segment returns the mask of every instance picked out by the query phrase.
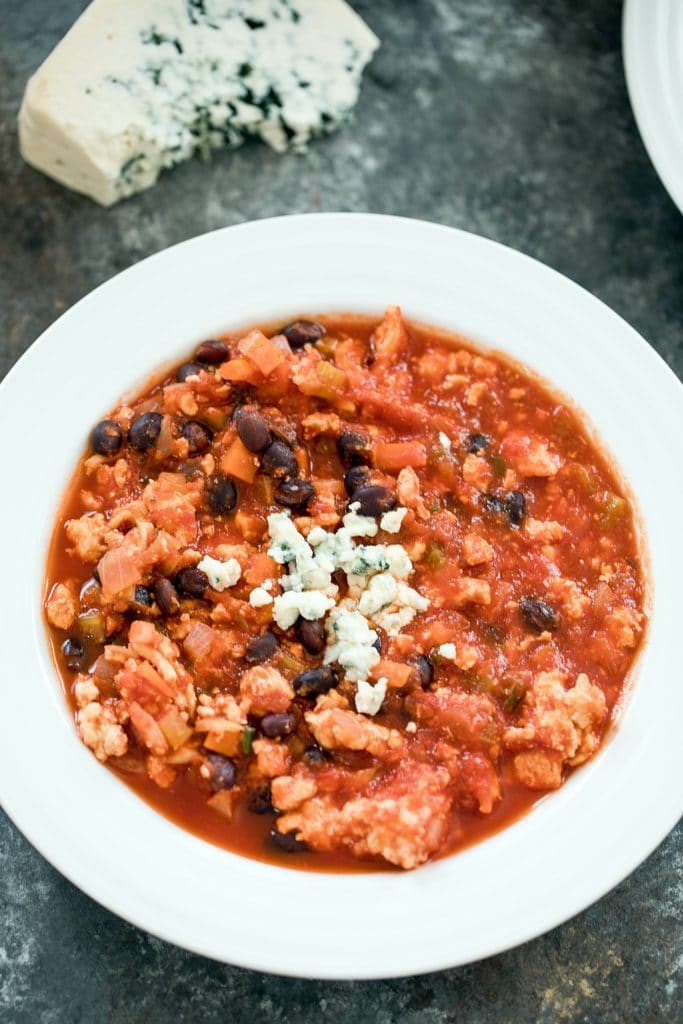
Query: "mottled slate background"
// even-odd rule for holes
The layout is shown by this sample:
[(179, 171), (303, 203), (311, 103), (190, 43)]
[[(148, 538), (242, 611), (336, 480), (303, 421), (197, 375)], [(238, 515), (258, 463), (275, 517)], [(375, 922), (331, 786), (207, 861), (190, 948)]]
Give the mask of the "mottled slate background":
[[(315, 145), (306, 156), (279, 157), (256, 143), (205, 165), (195, 162), (168, 175), (155, 189), (107, 212), (25, 168), (16, 151), (15, 115), (25, 80), (84, 6), (79, 0), (0, 0), (0, 376), (58, 314), (107, 277), (160, 248), (215, 227), (273, 214), (323, 210), (368, 210), (426, 218), (481, 233), (538, 257), (590, 289), (641, 331), (679, 373), (683, 372), (683, 222), (648, 161), (633, 120), (623, 77), (620, 43), (621, 4), (616, 0), (359, 0), (355, 4), (384, 41), (368, 74), (354, 122), (338, 135)], [(538, 941), (479, 964), (426, 977), (384, 983), (336, 984), (281, 979), (214, 964), (150, 938), (106, 912), (63, 880), (2, 817), (0, 824), (0, 1020), (9, 1024), (213, 1022), (432, 1024), (459, 1022), (675, 1021), (683, 1019), (683, 828), (679, 828), (630, 879), (591, 909)], [(287, 924), (275, 913), (263, 926), (287, 942)]]

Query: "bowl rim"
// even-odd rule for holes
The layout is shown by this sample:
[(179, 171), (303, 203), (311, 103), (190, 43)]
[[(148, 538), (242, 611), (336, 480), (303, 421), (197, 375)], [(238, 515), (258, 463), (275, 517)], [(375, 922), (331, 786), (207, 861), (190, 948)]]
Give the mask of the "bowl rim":
[(678, 3), (667, 0), (654, 4), (649, 0), (625, 0), (622, 17), (623, 58), (626, 83), (634, 115), (647, 153), (661, 181), (673, 202), (683, 213), (683, 174), (680, 169), (683, 161), (683, 129), (681, 122), (680, 109), (683, 105), (683, 81), (680, 77), (680, 62), (675, 59), (674, 50), (683, 40), (683, 20)]
[[(406, 875), (328, 875), (291, 871), (219, 851), (161, 818), (97, 764), (76, 739), (45, 657), (45, 639), (39, 635), (37, 582), (42, 576), (46, 538), (41, 514), (7, 510), (9, 524), (43, 525), (28, 541), (41, 549), (38, 571), (25, 575), (17, 600), (0, 597), (0, 608), (17, 629), (0, 635), (3, 664), (18, 663), (7, 635), (32, 662), (31, 685), (40, 696), (33, 709), (47, 744), (56, 743), (55, 779), (76, 785), (74, 808), (66, 807), (63, 821), (43, 798), (40, 769), (28, 766), (25, 775), (11, 770), (21, 745), (4, 714), (0, 719), (0, 802), (13, 822), (46, 859), (87, 894), (119, 916), (161, 938), (208, 957), (263, 971), (301, 977), (364, 979), (405, 976), (469, 963), (525, 942), (572, 917), (619, 883), (664, 839), (683, 812), (683, 790), (673, 785), (649, 808), (641, 827), (623, 834), (624, 823), (630, 825), (625, 779), (640, 792), (664, 768), (680, 780), (683, 756), (651, 733), (656, 724), (664, 735), (673, 725), (652, 716), (648, 695), (655, 685), (654, 666), (666, 663), (667, 637), (672, 638), (675, 620), (667, 601), (656, 601), (646, 649), (640, 659), (640, 678), (625, 718), (605, 749), (532, 814), (481, 844)], [(673, 372), (636, 332), (599, 300), (547, 266), (499, 243), (453, 228), (424, 221), (371, 214), (329, 213), (271, 218), (219, 229), (162, 250), (108, 280), (71, 307), (40, 336), (0, 385), (0, 451), (10, 471), (20, 459), (10, 444), (12, 414), (22, 407), (35, 365), (43, 382), (59, 371), (59, 349), (88, 343), (78, 336), (86, 327), (112, 330), (103, 314), (125, 317), (145, 310), (152, 295), (164, 293), (164, 275), (185, 272), (192, 281), (218, 253), (225, 262), (260, 253), (264, 264), (287, 256), (321, 278), (355, 252), (360, 267), (381, 255), (395, 268), (376, 270), (385, 283), (375, 288), (355, 267), (344, 287), (377, 297), (363, 302), (382, 307), (389, 277), (400, 301), (401, 289), (420, 288), (398, 262), (402, 255), (414, 276), (442, 273), (442, 261), (472, 287), (471, 297), (460, 282), (460, 299), (473, 324), (507, 316), (517, 346), (561, 309), (558, 337), (582, 324), (591, 343), (627, 352), (618, 383), (605, 381), (605, 395), (647, 393), (650, 422), (638, 430), (612, 409), (633, 443), (668, 429), (666, 453), (675, 467), (683, 464), (683, 388)], [(287, 945), (260, 941), (251, 923), (236, 937), (215, 914), (203, 876), (200, 883), (205, 933), (187, 907), (165, 908), (162, 895), (180, 878), (185, 857), (235, 882), (230, 898), (242, 900), (241, 886), (257, 884), (293, 907), (303, 899), (335, 913), (339, 932), (327, 936), (335, 948), (298, 930)], [(150, 891), (129, 893), (142, 884), (124, 858), (111, 821), (128, 823), (139, 853), (150, 836), (173, 849), (176, 862), (150, 874), (151, 866), (139, 864)], [(558, 846), (563, 812), (574, 827), (600, 832), (602, 845), (613, 859), (609, 866), (594, 864), (584, 848)], [(676, 522), (668, 503), (683, 496), (680, 473), (673, 472), (663, 484), (664, 510), (651, 501), (643, 511), (650, 538)], [(530, 863), (507, 865), (505, 882), (542, 878), (545, 896), (520, 910), (516, 893), (506, 894), (496, 873), (521, 848)], [(670, 554), (668, 568), (659, 549), (653, 570), (658, 592), (673, 594), (673, 578), (683, 566), (680, 544)], [(440, 309), (448, 311), (430, 321), (486, 343), (486, 330), (463, 329), (456, 300), (445, 298)], [(464, 936), (441, 919), (444, 885), (456, 888), (460, 918), (475, 934)], [(573, 894), (551, 883), (559, 864), (596, 869), (589, 878), (576, 878)], [(101, 797), (107, 812), (95, 806), (90, 829), (80, 822), (78, 800), (85, 789)], [(71, 424), (61, 466), (74, 465), (82, 443)], [(503, 905), (499, 918), (484, 897), (480, 875), (485, 871)], [(400, 946), (421, 927), (419, 910), (434, 910), (429, 930), (407, 951)], [(650, 754), (638, 777), (629, 759), (629, 744)], [(21, 704), (6, 680), (0, 684), (0, 700), (11, 710)], [(189, 348), (194, 338), (184, 322), (176, 324), (179, 353)], [(462, 881), (476, 888), (485, 922), (477, 933), (476, 907)], [(488, 296), (494, 283), (495, 308), (484, 312), (473, 282)], [(374, 905), (383, 915), (362, 920), (366, 934), (358, 934), (358, 919)], [(231, 317), (226, 304), (225, 329), (248, 322), (248, 315)], [(604, 818), (607, 795), (619, 809), (623, 817)], [(490, 337), (488, 347), (507, 352), (506, 337)], [(579, 380), (585, 372), (566, 360), (566, 373)], [(683, 698), (671, 688), (668, 699), (683, 710)], [(539, 309), (524, 305), (525, 288), (532, 294)], [(15, 565), (18, 555), (4, 542), (5, 556)], [(31, 606), (31, 626), (16, 617)], [(74, 745), (58, 747), (71, 727)], [(552, 384), (573, 397), (572, 390), (550, 377)], [(48, 502), (47, 521), (52, 526), (55, 505)], [(94, 868), (98, 857), (105, 860), (105, 875)], [(549, 870), (542, 851), (557, 858)], [(216, 285), (197, 282), (197, 294)], [(415, 254), (432, 263), (420, 270)], [(429, 320), (416, 308), (410, 319)], [(594, 804), (576, 798), (590, 792)], [(86, 402), (75, 389), (72, 402)], [(525, 360), (536, 373), (539, 362)], [(141, 365), (141, 382), (150, 369)], [(81, 856), (72, 848), (76, 836)]]

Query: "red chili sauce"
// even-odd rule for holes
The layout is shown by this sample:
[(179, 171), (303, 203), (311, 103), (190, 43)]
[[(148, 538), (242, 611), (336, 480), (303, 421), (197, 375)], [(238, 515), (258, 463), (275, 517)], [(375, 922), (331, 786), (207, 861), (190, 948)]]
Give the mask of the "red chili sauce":
[(480, 354), (460, 337), (405, 321), (395, 306), (382, 319), (332, 314), (228, 335), (202, 343), (186, 363), (97, 424), (58, 515), (47, 568), (46, 615), (57, 663), (82, 741), (140, 796), (171, 820), (213, 843), (245, 855), (308, 869), (363, 870), (394, 865), (408, 869), (468, 845), (510, 824), (598, 750), (643, 636), (645, 586), (632, 507), (610, 466), (570, 407), (520, 367), (499, 355)]

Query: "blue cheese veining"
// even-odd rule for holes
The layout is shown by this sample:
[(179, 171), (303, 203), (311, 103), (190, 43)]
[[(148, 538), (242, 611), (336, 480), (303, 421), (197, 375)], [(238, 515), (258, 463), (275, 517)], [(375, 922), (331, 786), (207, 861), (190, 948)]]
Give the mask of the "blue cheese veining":
[(380, 41), (342, 0), (94, 0), (28, 83), (19, 115), (20, 148), (26, 161), (63, 184), (106, 205), (153, 185), (161, 172), (197, 154), (206, 155), (217, 148), (238, 146), (248, 137), (258, 137), (277, 151), (303, 148), (311, 138), (334, 131), (357, 103), (362, 72)]

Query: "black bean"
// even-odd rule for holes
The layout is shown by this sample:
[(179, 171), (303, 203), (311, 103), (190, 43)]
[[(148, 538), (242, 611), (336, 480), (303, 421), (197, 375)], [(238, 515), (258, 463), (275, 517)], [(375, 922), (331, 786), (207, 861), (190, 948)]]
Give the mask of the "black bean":
[(210, 446), (213, 438), (213, 434), (209, 427), (197, 420), (188, 420), (181, 426), (181, 435), (188, 441), (189, 454), (199, 454), (205, 452)]
[(145, 607), (151, 607), (155, 601), (150, 590), (146, 587), (142, 585), (136, 585), (134, 592), (134, 602), (139, 605)]
[(154, 585), (154, 594), (159, 608), (162, 614), (166, 616), (173, 616), (179, 612), (181, 606), (176, 589), (170, 580), (163, 578), (156, 581)]
[(294, 678), (292, 685), (299, 696), (306, 697), (317, 696), (317, 695), (328, 691), (337, 684), (337, 675), (329, 666), (322, 666), (320, 667), (304, 671)]
[(472, 433), (467, 438), (465, 446), (467, 452), (471, 454), (478, 454), (487, 449), (492, 439), (483, 434), (477, 433)]
[(316, 745), (314, 745), (306, 749), (303, 756), (309, 764), (323, 764), (329, 760), (329, 755), (324, 749)]
[(108, 456), (115, 455), (121, 449), (123, 442), (123, 433), (121, 427), (114, 420), (106, 419), (99, 422), (93, 429), (91, 433), (91, 444), (94, 451), (99, 454)]
[(234, 417), (238, 435), (245, 446), (250, 452), (257, 453), (262, 451), (271, 443), (271, 434), (266, 420), (258, 410), (247, 406), (241, 406)]
[(434, 674), (433, 666), (428, 657), (424, 655), (419, 655), (415, 661), (415, 665), (421, 686), (424, 688), (428, 687), (432, 682)]
[(147, 412), (136, 418), (131, 425), (128, 432), (128, 438), (129, 442), (134, 449), (141, 452), (147, 451), (156, 443), (161, 429), (162, 421), (162, 415), (157, 412)]
[(504, 499), (500, 496), (495, 494), (483, 494), (480, 499), (483, 507), (486, 511), (494, 515), (506, 515), (506, 507)]
[(252, 664), (265, 662), (276, 653), (279, 646), (278, 638), (271, 631), (267, 631), (251, 641), (248, 646), (244, 657), (247, 662)]
[(524, 518), (526, 511), (526, 500), (524, 494), (518, 491), (509, 491), (505, 497), (505, 503), (507, 515), (511, 526), (516, 527), (520, 526)]
[(303, 347), (306, 344), (313, 344), (325, 335), (326, 331), (324, 327), (316, 322), (308, 320), (297, 320), (283, 327), (280, 333), (286, 337), (291, 347), (295, 349)]
[(261, 467), (262, 472), (276, 479), (289, 479), (296, 476), (299, 468), (294, 454), (290, 447), (281, 441), (273, 441), (263, 452)]
[(248, 796), (247, 801), (248, 810), (253, 813), (261, 815), (262, 814), (274, 813), (274, 809), (272, 805), (270, 786), (268, 783), (251, 791)]
[(69, 637), (63, 643), (61, 649), (65, 657), (67, 668), (71, 671), (75, 672), (80, 670), (83, 666), (84, 650), (83, 644), (77, 638)]
[(508, 520), (509, 525), (515, 528), (520, 526), (526, 513), (526, 500), (524, 494), (519, 491), (511, 491), (503, 494), (484, 494), (481, 498), (481, 502), (485, 510), (493, 515), (504, 517)]
[(229, 350), (227, 344), (221, 341), (215, 340), (207, 340), (200, 344), (195, 353), (196, 360), (208, 364), (218, 364), (226, 361), (229, 357)]
[(186, 381), (189, 377), (198, 375), (201, 372), (202, 368), (197, 362), (187, 362), (178, 367), (176, 371), (176, 379), (180, 382)]
[(380, 653), (381, 653), (381, 641), (379, 637), (377, 637), (373, 642), (372, 646)]
[(297, 624), (296, 631), (299, 640), (308, 653), (313, 654), (320, 654), (325, 650), (326, 644), (326, 635), (324, 627), (320, 621), (310, 621), (299, 617)]
[(209, 768), (209, 784), (214, 791), (231, 788), (235, 785), (236, 779), (236, 767), (233, 761), (229, 758), (217, 753), (207, 751), (206, 756)]
[(194, 479), (203, 475), (201, 467), (198, 462), (191, 460), (184, 460), (177, 463), (177, 470), (187, 479)]
[(277, 828), (272, 828), (269, 833), (269, 838), (273, 844), (281, 850), (288, 853), (306, 852), (309, 848), (306, 843), (296, 838), (296, 832), (282, 833), (277, 830)]
[(241, 409), (247, 404), (251, 403), (254, 399), (252, 386), (245, 384), (233, 384), (230, 388), (230, 394), (229, 401), (234, 403), (230, 419), (235, 420)]
[(348, 496), (352, 497), (360, 487), (368, 483), (370, 479), (370, 470), (365, 466), (354, 466), (345, 472), (343, 480)]
[(387, 487), (376, 485), (363, 485), (354, 492), (352, 503), (358, 502), (360, 506), (358, 513), (367, 516), (378, 516), (395, 508), (397, 502), (396, 498)]
[(315, 495), (315, 491), (313, 485), (308, 481), (296, 478), (292, 480), (281, 482), (275, 490), (274, 495), (275, 501), (279, 504), (294, 509), (302, 509), (312, 500)]
[(546, 631), (555, 631), (559, 628), (560, 622), (559, 614), (554, 609), (541, 599), (530, 597), (522, 597), (519, 603), (520, 611), (527, 625), (534, 630), (540, 633)]
[(278, 440), (282, 442), (289, 448), (295, 448), (298, 443), (296, 425), (285, 419), (277, 419), (271, 416), (269, 422), (269, 426), (273, 440)]
[(208, 507), (214, 515), (225, 515), (234, 509), (237, 503), (237, 490), (233, 481), (228, 477), (219, 474), (209, 481), (206, 492), (206, 498)]
[(209, 580), (205, 573), (196, 566), (190, 566), (180, 570), (175, 577), (175, 584), (178, 590), (187, 597), (202, 597), (209, 586)]
[(275, 738), (290, 735), (294, 730), (296, 726), (296, 720), (294, 716), (286, 711), (281, 713), (272, 713), (263, 717), (260, 722), (260, 728), (264, 735), (269, 738)]
[(370, 443), (368, 438), (364, 435), (351, 430), (343, 430), (340, 434), (337, 441), (337, 447), (340, 459), (345, 466), (355, 466), (369, 463), (370, 459)]

